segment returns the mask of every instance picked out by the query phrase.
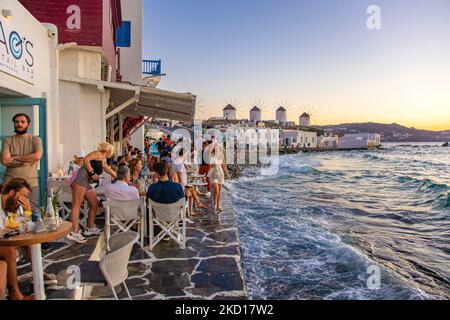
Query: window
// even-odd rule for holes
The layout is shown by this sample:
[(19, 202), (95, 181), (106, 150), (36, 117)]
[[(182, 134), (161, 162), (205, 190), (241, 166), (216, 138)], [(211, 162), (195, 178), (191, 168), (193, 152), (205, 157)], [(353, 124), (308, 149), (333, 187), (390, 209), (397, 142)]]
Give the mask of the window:
[(129, 21), (123, 21), (122, 27), (118, 28), (117, 30), (116, 39), (117, 47), (131, 47), (131, 22)]

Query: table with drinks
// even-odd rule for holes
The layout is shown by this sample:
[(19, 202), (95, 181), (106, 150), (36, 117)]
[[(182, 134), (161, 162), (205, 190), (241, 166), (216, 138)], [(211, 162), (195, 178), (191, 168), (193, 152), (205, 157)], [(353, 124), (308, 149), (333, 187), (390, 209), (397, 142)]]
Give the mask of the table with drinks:
[(41, 247), (42, 243), (54, 241), (62, 238), (69, 234), (72, 228), (71, 222), (62, 221), (55, 216), (51, 221), (50, 217), (44, 218), (43, 222), (40, 218), (35, 222), (31, 222), (31, 214), (27, 213), (22, 215), (17, 214), (7, 218), (5, 225), (5, 229), (1, 230), (0, 241), (0, 246), (13, 247), (30, 247), (31, 251), (33, 281), (35, 300), (45, 300), (46, 298), (44, 287), (44, 277)]

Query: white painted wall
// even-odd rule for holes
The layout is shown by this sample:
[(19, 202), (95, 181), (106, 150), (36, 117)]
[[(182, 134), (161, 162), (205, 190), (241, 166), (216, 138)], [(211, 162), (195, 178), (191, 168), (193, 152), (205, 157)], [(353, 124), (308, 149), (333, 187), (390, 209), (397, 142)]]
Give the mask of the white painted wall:
[(338, 149), (358, 149), (374, 147), (379, 147), (381, 143), (381, 137), (379, 134), (362, 133), (358, 134), (345, 134), (343, 138), (339, 140)]
[[(143, 58), (142, 47), (143, 21), (143, 7), (142, 0), (122, 0), (122, 17), (123, 21), (131, 21), (131, 48), (120, 48), (120, 70), (122, 77), (122, 81), (126, 82), (130, 82), (134, 84), (142, 84), (142, 62)], [(132, 135), (129, 142), (132, 146), (137, 147), (142, 150), (144, 150), (144, 127), (142, 127)]]
[(332, 136), (326, 137), (322, 136), (318, 138), (319, 141), (318, 148), (325, 149), (337, 149), (339, 141), (339, 137), (337, 136)]
[(142, 64), (143, 56), (142, 52), (143, 16), (143, 9), (142, 0), (122, 0), (122, 17), (123, 21), (131, 21), (131, 48), (120, 48), (120, 62), (121, 72), (124, 82), (130, 82), (134, 84), (141, 84), (142, 80)]
[[(102, 133), (102, 114), (109, 103), (109, 89), (102, 92), (95, 86), (61, 81), (60, 86), (59, 104), (60, 106), (60, 117), (59, 121), (60, 125), (61, 143), (60, 151), (62, 155), (61, 165), (72, 159), (74, 154), (80, 154), (81, 151), (87, 154), (97, 149), (98, 143), (106, 140)], [(74, 48), (61, 52), (60, 57), (60, 74), (94, 80), (100, 80), (101, 76), (101, 65), (102, 57), (101, 53)]]
[(309, 148), (316, 149), (318, 145), (318, 138), (316, 132), (307, 132), (299, 130), (280, 130), (280, 142), (283, 147), (286, 143), (286, 138), (288, 141), (287, 146), (292, 147)]
[(135, 134), (131, 136), (130, 142), (129, 142), (131, 146), (136, 147), (143, 151), (144, 151), (144, 138), (145, 126), (142, 126), (141, 128), (137, 130)]

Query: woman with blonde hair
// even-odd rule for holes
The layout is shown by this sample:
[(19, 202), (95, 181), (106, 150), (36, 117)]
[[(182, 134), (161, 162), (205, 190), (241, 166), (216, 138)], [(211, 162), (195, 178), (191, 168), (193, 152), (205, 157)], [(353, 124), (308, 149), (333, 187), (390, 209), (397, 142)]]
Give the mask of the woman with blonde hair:
[[(114, 155), (114, 150), (112, 145), (108, 143), (99, 143), (98, 150), (89, 154), (84, 158), (82, 167), (77, 172), (72, 179), (71, 183), (72, 191), (72, 208), (71, 213), (72, 231), (67, 237), (67, 239), (80, 243), (85, 243), (87, 240), (85, 236), (97, 235), (101, 234), (101, 230), (95, 226), (95, 219), (98, 207), (98, 200), (96, 192), (92, 185), (100, 180), (100, 176), (104, 171), (114, 179), (116, 179), (116, 172), (107, 165), (106, 160)], [(86, 200), (89, 204), (89, 211), (87, 227), (83, 235), (80, 230), (79, 225), (79, 220), (80, 210), (83, 200)]]
[(210, 159), (211, 168), (208, 173), (207, 176), (210, 181), (214, 195), (214, 207), (216, 212), (219, 213), (223, 211), (221, 204), (221, 199), (222, 189), (225, 181), (225, 177), (228, 176), (228, 169), (225, 163), (224, 151), (222, 147), (215, 142), (209, 147), (210, 155)]

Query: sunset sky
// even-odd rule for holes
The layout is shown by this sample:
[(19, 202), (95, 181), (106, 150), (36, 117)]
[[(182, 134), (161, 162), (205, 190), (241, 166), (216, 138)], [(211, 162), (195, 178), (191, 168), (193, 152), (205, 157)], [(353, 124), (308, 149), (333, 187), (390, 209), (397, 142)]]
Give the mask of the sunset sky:
[[(444, 0), (244, 0), (145, 0), (144, 5), (144, 59), (163, 59), (163, 72), (167, 74), (159, 88), (197, 94), (203, 111), (202, 118), (222, 115), (222, 109), (230, 99), (239, 101), (239, 118), (247, 118), (254, 101), (264, 101), (263, 119), (275, 119), (275, 111), (281, 101), (288, 101), (288, 119), (295, 122), (308, 104), (314, 108), (313, 123), (319, 125), (369, 121), (387, 123), (397, 123), (418, 128), (442, 130), (450, 129), (450, 1)], [(367, 7), (373, 3), (381, 8), (381, 30), (371, 31), (366, 27)]]

